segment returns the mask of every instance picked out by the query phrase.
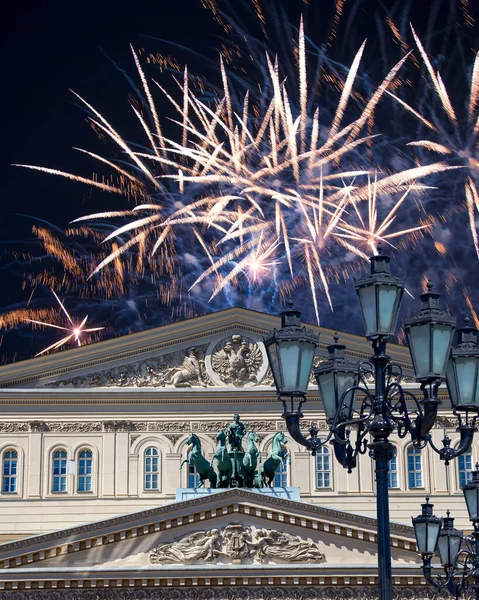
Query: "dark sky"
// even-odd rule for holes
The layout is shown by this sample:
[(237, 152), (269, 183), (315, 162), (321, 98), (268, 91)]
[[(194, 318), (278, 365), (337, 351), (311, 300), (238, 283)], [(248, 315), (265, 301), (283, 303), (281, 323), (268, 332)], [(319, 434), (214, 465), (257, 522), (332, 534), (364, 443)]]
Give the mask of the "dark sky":
[[(7, 307), (17, 302), (19, 308), (26, 302), (27, 294), (21, 290), (21, 278), (12, 278), (7, 258), (15, 248), (24, 248), (34, 222), (28, 215), (49, 221), (64, 229), (71, 219), (101, 207), (112, 208), (114, 199), (98, 192), (91, 193), (83, 186), (63, 179), (11, 167), (12, 163), (36, 164), (89, 176), (97, 166), (72, 151), (73, 146), (95, 149), (95, 135), (85, 122), (86, 114), (68, 90), (72, 88), (95, 106), (128, 137), (132, 117), (128, 101), (129, 85), (120, 68), (133, 75), (135, 70), (129, 47), (165, 50), (166, 46), (159, 38), (173, 41), (214, 58), (220, 32), (200, 0), (116, 0), (84, 0), (78, 2), (27, 0), (9, 4), (9, 14), (4, 15), (1, 40), (3, 61), (1, 106), (2, 126), (0, 189), (1, 208), (0, 231), (0, 306)], [(398, 2), (362, 0), (357, 22), (362, 38), (374, 31), (373, 9), (383, 6), (399, 7)], [(430, 0), (414, 0), (412, 10), (419, 32), (426, 30)], [(262, 0), (286, 7), (298, 18), (301, 0)], [(311, 14), (327, 9), (333, 0), (310, 0)], [(354, 32), (355, 38), (350, 47), (358, 47), (358, 33)], [(194, 64), (199, 58), (192, 55), (187, 62)], [(449, 0), (437, 0), (441, 6), (447, 5)], [(243, 7), (249, 0), (238, 1)]]
[(70, 147), (91, 145), (93, 136), (69, 89), (73, 89), (114, 118), (116, 112), (127, 105), (128, 86), (120, 73), (106, 57), (104, 52), (126, 70), (134, 70), (128, 43), (138, 47), (151, 35), (172, 40), (180, 44), (207, 47), (212, 32), (211, 19), (198, 0), (144, 0), (133, 2), (101, 0), (97, 1), (65, 2), (58, 0), (40, 1), (15, 3), (15, 9), (4, 23), (2, 42), (3, 70), (2, 125), (2, 228), (11, 233), (10, 215), (19, 211), (49, 218), (54, 215), (57, 222), (78, 214), (78, 201), (84, 191), (64, 181), (41, 176), (10, 167), (11, 163), (39, 164), (74, 171), (78, 168), (78, 156)]

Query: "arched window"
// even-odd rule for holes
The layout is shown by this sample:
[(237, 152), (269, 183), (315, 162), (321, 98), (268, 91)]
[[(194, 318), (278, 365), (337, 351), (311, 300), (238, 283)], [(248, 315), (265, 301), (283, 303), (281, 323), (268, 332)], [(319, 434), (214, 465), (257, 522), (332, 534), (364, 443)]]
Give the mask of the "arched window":
[(288, 456), (285, 456), (279, 466), (274, 477), (273, 487), (287, 487), (288, 483)]
[(459, 481), (459, 487), (461, 488), (467, 483), (471, 481), (472, 477), (472, 455), (471, 451), (467, 451), (467, 452), (459, 456), (457, 465), (458, 469)]
[(399, 487), (398, 482), (398, 478), (397, 455), (397, 451), (394, 447), (394, 454), (392, 458), (391, 458), (389, 462), (388, 481), (388, 487), (393, 489)]
[(6, 450), (3, 454), (3, 470), (2, 493), (17, 493), (17, 477), (18, 455), (15, 450)]
[(195, 469), (194, 465), (190, 464), (188, 464), (188, 482), (187, 487), (192, 489), (196, 489), (200, 484), (201, 480)]
[(331, 488), (330, 459), (330, 454), (329, 449), (322, 445), (316, 452), (316, 474), (317, 488)]
[(67, 454), (65, 450), (56, 450), (53, 455), (53, 467), (52, 474), (53, 472), (52, 483), (52, 492), (54, 493), (67, 492)]
[(422, 462), (421, 453), (420, 449), (415, 448), (412, 446), (410, 446), (407, 451), (408, 477), (408, 485), (410, 489), (419, 488), (423, 488), (422, 466)]
[(79, 452), (78, 457), (77, 486), (77, 491), (81, 493), (82, 492), (92, 492), (92, 468), (93, 462), (92, 451), (86, 449)]
[(144, 457), (144, 490), (158, 490), (159, 488), (158, 481), (159, 483), (159, 453), (157, 448), (153, 447), (150, 447), (145, 450)]

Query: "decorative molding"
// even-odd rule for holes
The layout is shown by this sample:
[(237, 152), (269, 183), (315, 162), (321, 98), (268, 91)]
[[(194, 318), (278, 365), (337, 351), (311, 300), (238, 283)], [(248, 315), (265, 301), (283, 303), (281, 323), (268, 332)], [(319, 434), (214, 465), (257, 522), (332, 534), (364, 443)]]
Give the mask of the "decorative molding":
[[(225, 429), (230, 421), (135, 421), (118, 419), (120, 420), (90, 421), (48, 422), (40, 420), (21, 422), (0, 422), (0, 433), (53, 433), (132, 432), (183, 433), (195, 432), (216, 434), (219, 430)], [(253, 431), (269, 433), (285, 430), (284, 422), (280, 420), (249, 420), (245, 422), (249, 431)], [(302, 421), (302, 427), (306, 429), (311, 426), (312, 421)], [(318, 425), (321, 430), (326, 427), (325, 421), (319, 421)]]
[(163, 543), (152, 549), (149, 554), (150, 563), (155, 564), (175, 563), (179, 564), (216, 563), (225, 558), (230, 562), (237, 564), (244, 562), (253, 563), (263, 563), (324, 562), (325, 558), (318, 545), (309, 538), (305, 540), (300, 537), (276, 530), (245, 526), (241, 523), (230, 523), (225, 528), (204, 530), (187, 535), (176, 541)]
[(434, 428), (454, 428), (454, 429), (458, 427), (458, 423), (457, 418), (453, 417), (452, 415), (450, 416), (444, 416), (438, 415), (434, 424)]
[(150, 432), (191, 432), (191, 423), (188, 421), (158, 421), (156, 422), (149, 422), (147, 430)]
[(144, 422), (136, 422), (129, 420), (113, 420), (111, 421), (103, 421), (103, 430), (106, 432), (146, 432), (148, 423)]
[(239, 334), (235, 334), (228, 338), (222, 340), (209, 349), (207, 355), (207, 367), (212, 369), (211, 378), (220, 384), (232, 385), (236, 387), (242, 387), (254, 385), (262, 378), (266, 369), (267, 362), (264, 344), (245, 337)]
[(200, 386), (205, 387), (213, 385), (206, 371), (205, 362), (205, 354), (208, 344), (203, 344), (174, 352), (116, 367), (53, 382), (44, 382), (44, 387), (165, 387), (185, 387)]
[(17, 422), (0, 422), (0, 433), (10, 433), (25, 432), (29, 432), (30, 428), (28, 422), (19, 423)]
[[(379, 600), (378, 588), (370, 585), (342, 585), (327, 583), (308, 585), (268, 585), (248, 586), (228, 584), (222, 587), (201, 586), (188, 587), (184, 585), (168, 587), (159, 579), (159, 583), (166, 586), (162, 589), (151, 588), (145, 589), (123, 589), (116, 587), (120, 582), (112, 578), (112, 588), (82, 589), (42, 590), (38, 589), (29, 591), (21, 590), (0, 592), (0, 600), (279, 600), (348, 600)], [(425, 586), (414, 585), (394, 586), (392, 600), (437, 600), (451, 597), (446, 593), (438, 593)], [(463, 600), (472, 600), (473, 596), (467, 596)], [(230, 579), (242, 580), (241, 576)]]

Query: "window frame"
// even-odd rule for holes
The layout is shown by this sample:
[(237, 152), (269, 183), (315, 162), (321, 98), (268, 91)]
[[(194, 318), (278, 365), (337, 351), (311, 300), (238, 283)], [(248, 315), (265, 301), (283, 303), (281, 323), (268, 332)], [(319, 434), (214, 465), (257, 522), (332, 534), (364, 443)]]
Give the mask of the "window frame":
[[(406, 450), (406, 467), (407, 478), (406, 476), (407, 489), (412, 491), (417, 490), (423, 490), (426, 488), (425, 479), (425, 473), (424, 456), (420, 449), (416, 448), (412, 445), (409, 445)], [(420, 461), (420, 469), (416, 469), (416, 464), (414, 465), (414, 469), (410, 470), (410, 455), (416, 458), (418, 457)], [(413, 474), (416, 479), (418, 472), (421, 478), (420, 485), (416, 485), (411, 486), (411, 474)]]
[[(474, 464), (472, 446), (469, 450), (457, 457), (457, 462), (455, 472), (456, 470), (456, 478), (457, 490), (462, 493), (462, 486), (467, 482), (471, 481), (472, 476), (472, 472), (474, 469)], [(466, 476), (464, 483), (461, 483), (461, 473), (460, 462), (467, 457), (471, 458), (470, 459), (470, 470), (464, 469), (465, 474), (469, 474), (470, 476), (469, 478)]]
[[(321, 446), (316, 452), (316, 458), (314, 463), (315, 473), (315, 486), (316, 490), (324, 491), (325, 490), (333, 490), (332, 479), (333, 479), (332, 472), (332, 454), (329, 448), (325, 446)], [(324, 474), (328, 474), (329, 481), (329, 485), (320, 486), (319, 483), (318, 477), (321, 472), (324, 478)], [(327, 457), (328, 469), (324, 469), (324, 457)], [(322, 467), (320, 470), (318, 467), (318, 462), (321, 458)]]
[[(89, 447), (83, 447), (78, 449), (75, 455), (76, 457), (75, 480), (75, 493), (83, 495), (84, 494), (94, 494), (94, 455), (93, 450)], [(90, 472), (81, 474), (80, 472), (82, 460), (89, 461), (90, 465)], [(80, 489), (80, 481), (85, 480), (86, 482), (89, 478), (90, 489)], [(82, 457), (81, 454), (86, 453), (87, 452), (91, 455), (88, 457)]]
[[(143, 450), (142, 477), (142, 491), (146, 493), (158, 493), (161, 489), (161, 471), (160, 467), (161, 463), (161, 454), (159, 448), (154, 445), (149, 445)], [(156, 486), (147, 487), (147, 478), (156, 476)], [(156, 470), (148, 467), (148, 463), (152, 462), (156, 458)], [(149, 450), (157, 452), (155, 454), (147, 455)]]
[[(290, 454), (288, 453), (284, 457), (275, 473), (272, 483), (272, 488), (284, 488), (289, 487), (290, 459)], [(279, 481), (280, 485), (276, 485), (278, 476), (280, 478)], [(282, 485), (285, 477), (286, 485)]]
[[(388, 462), (388, 490), (391, 491), (401, 490), (400, 479), (400, 473), (398, 455), (398, 448), (394, 445), (394, 456)], [(394, 473), (397, 481), (395, 486), (390, 485), (391, 477)], [(391, 469), (391, 466), (393, 459), (395, 463), (395, 470)]]
[[(51, 474), (49, 490), (52, 495), (56, 495), (60, 494), (69, 495), (68, 474), (68, 450), (64, 447), (57, 447), (52, 450), (50, 462)], [(55, 474), (55, 460), (60, 460), (65, 462), (65, 472), (63, 473)], [(55, 485), (55, 479), (58, 478), (60, 483), (62, 478), (64, 478), (65, 484), (65, 490), (60, 489), (56, 490), (54, 489)], [(56, 453), (63, 453), (66, 455), (56, 458)], [(62, 470), (62, 466), (60, 464), (60, 470)]]
[[(20, 458), (20, 454), (19, 449), (9, 446), (2, 450), (1, 461), (2, 472), (1, 493), (3, 495), (19, 495), (19, 488), (20, 480), (19, 476)], [(15, 465), (15, 473), (11, 473), (5, 474), (5, 461), (7, 460)], [(13, 479), (15, 489), (4, 490), (5, 484), (7, 478), (10, 484)], [(6, 453), (15, 453), (15, 457), (6, 457)], [(10, 470), (11, 472), (11, 465)]]

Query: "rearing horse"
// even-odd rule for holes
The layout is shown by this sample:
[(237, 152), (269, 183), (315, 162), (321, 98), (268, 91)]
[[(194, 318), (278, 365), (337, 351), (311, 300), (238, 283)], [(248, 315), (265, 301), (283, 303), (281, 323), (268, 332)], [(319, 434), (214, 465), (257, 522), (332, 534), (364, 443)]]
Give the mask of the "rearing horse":
[(194, 466), (197, 473), (201, 481), (199, 487), (203, 486), (206, 479), (209, 480), (211, 488), (216, 488), (216, 481), (217, 479), (216, 474), (211, 464), (203, 457), (201, 449), (201, 444), (200, 440), (196, 434), (192, 433), (186, 441), (186, 445), (192, 445), (187, 458), (182, 461), (180, 465), (180, 471), (185, 463), (187, 463)]
[(272, 448), (271, 453), (261, 466), (259, 470), (259, 480), (262, 487), (269, 486), (270, 488), (276, 472), (281, 463), (288, 452), (284, 446), (288, 442), (283, 432), (277, 432), (274, 436), (272, 442)]
[(226, 435), (224, 431), (220, 431), (216, 436), (218, 443), (217, 448), (211, 462), (212, 467), (215, 459), (217, 462), (216, 467), (218, 475), (217, 488), (230, 487), (232, 473), (233, 469), (232, 462), (226, 447)]
[(245, 487), (253, 487), (255, 482), (255, 473), (258, 462), (258, 457), (261, 461), (260, 452), (254, 443), (258, 441), (258, 439), (256, 432), (250, 431), (247, 436), (247, 447), (242, 462), (242, 471)]

